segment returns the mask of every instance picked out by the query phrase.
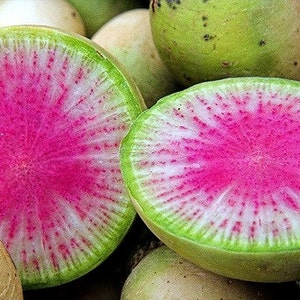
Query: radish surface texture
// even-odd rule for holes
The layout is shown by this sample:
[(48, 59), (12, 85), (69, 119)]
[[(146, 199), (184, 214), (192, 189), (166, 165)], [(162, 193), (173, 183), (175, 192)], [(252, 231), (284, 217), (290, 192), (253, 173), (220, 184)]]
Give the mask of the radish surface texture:
[(9, 254), (5, 248), (2, 242), (0, 240), (0, 299), (7, 300), (22, 300), (24, 299), (21, 282), (20, 278), (17, 273), (15, 266)]
[(92, 269), (108, 257), (119, 244), (134, 220), (135, 212), (124, 186), (119, 165), (119, 145), (128, 128), (144, 106), (140, 93), (129, 76), (125, 74), (108, 54), (95, 44), (80, 36), (48, 28), (33, 26), (4, 27), (0, 31), (0, 179), (0, 237), (13, 259), (21, 278), (24, 289), (47, 287), (64, 283), (79, 277)]
[(247, 0), (205, 0), (201, 1), (189, 0), (150, 0), (150, 21), (154, 43), (161, 58), (176, 79), (184, 86), (190, 86), (196, 83), (224, 78), (257, 76), (270, 77), (276, 77), (300, 80), (300, 57), (299, 53), (300, 41), (300, 2), (295, 0), (277, 1)]
[(229, 277), (253, 281), (271, 282), (288, 281), (300, 278), (300, 83), (292, 80), (253, 77), (255, 78), (233, 78), (199, 84), (187, 89), (163, 98), (151, 108), (141, 114), (136, 120), (122, 143), (121, 154), (121, 162), (124, 179), (132, 197), (136, 210), (148, 226), (165, 244), (190, 261), (209, 270)]
[(19, 0), (0, 0), (0, 27), (16, 25), (37, 25), (50, 26), (85, 36), (86, 34), (85, 26), (79, 12), (69, 3), (65, 0), (25, 0), (27, 1)]
[(252, 300), (261, 300), (280, 299), (273, 297), (276, 295), (271, 286), (267, 290), (264, 284), (236, 280), (215, 274), (197, 266), (186, 260), (181, 257), (169, 248), (163, 245), (147, 253), (133, 269), (126, 279), (122, 289), (121, 300), (131, 300), (135, 299), (152, 300), (158, 299), (173, 300), (179, 299), (190, 300)]

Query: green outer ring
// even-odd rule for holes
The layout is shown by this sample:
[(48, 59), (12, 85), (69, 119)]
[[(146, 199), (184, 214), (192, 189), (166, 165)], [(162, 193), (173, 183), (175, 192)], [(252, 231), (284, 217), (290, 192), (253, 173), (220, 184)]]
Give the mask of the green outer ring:
[(150, 230), (166, 245), (171, 249), (186, 259), (199, 266), (223, 276), (243, 280), (257, 282), (282, 282), (298, 280), (300, 277), (300, 250), (258, 253), (252, 252), (240, 252), (228, 251), (212, 247), (205, 246), (183, 237), (178, 234), (170, 232), (156, 220), (148, 218), (147, 211), (142, 209), (136, 199), (132, 198), (135, 208), (138, 214)]
[(43, 281), (36, 277), (32, 278), (27, 273), (25, 277), (21, 275), (22, 288), (25, 290), (34, 290), (54, 287), (60, 285), (68, 283), (81, 277), (87, 274), (94, 269), (103, 263), (114, 251), (120, 244), (130, 229), (136, 217), (136, 211), (129, 201), (127, 207), (124, 212), (122, 222), (118, 222), (118, 226), (114, 227), (116, 228), (119, 234), (115, 239), (110, 241), (110, 247), (105, 249), (107, 251), (100, 251), (95, 248), (93, 252), (93, 256), (89, 257), (88, 265), (85, 263), (88, 261), (84, 261), (71, 270), (67, 268), (59, 270), (61, 271), (48, 277), (43, 277)]
[(131, 162), (132, 149), (135, 142), (135, 138), (138, 137), (144, 122), (147, 119), (156, 111), (162, 110), (166, 107), (175, 106), (181, 97), (193, 92), (208, 89), (212, 90), (222, 85), (252, 83), (272, 85), (273, 84), (285, 86), (288, 84), (291, 88), (296, 88), (300, 90), (300, 82), (293, 80), (278, 78), (254, 77), (244, 77), (240, 78), (229, 78), (216, 81), (206, 82), (200, 83), (173, 94), (164, 97), (160, 100), (151, 108), (145, 111), (140, 114), (123, 140), (121, 146), (121, 168), (125, 182), (135, 208), (138, 214), (152, 232), (168, 246), (180, 255), (192, 262), (200, 266), (224, 276), (245, 280), (261, 282), (279, 282), (296, 280), (300, 278), (300, 249), (283, 250), (281, 249), (270, 251), (270, 249), (248, 252), (228, 250), (206, 245), (187, 236), (177, 231), (172, 231), (161, 219), (157, 219), (159, 216), (157, 212), (152, 213), (153, 208), (149, 205), (143, 194), (142, 189), (135, 180), (135, 168)]
[[(66, 31), (50, 27), (42, 26), (21, 25), (17, 26), (2, 27), (0, 30), (0, 38), (4, 44), (7, 38), (24, 39), (32, 39), (39, 38), (42, 40), (52, 41), (54, 44), (59, 43), (63, 44), (72, 49), (90, 58), (90, 64), (99, 65), (104, 69), (113, 82), (118, 85), (123, 97), (119, 98), (126, 103), (125, 104), (131, 123), (146, 107), (146, 106), (139, 90), (134, 81), (121, 64), (111, 55), (101, 47), (87, 38), (75, 33), (70, 33)], [(118, 233), (110, 242), (110, 247), (105, 248), (106, 252), (95, 248), (92, 255), (89, 259), (89, 264), (87, 265), (87, 261), (81, 262), (72, 269), (65, 268), (60, 270), (60, 272), (47, 277), (40, 278), (36, 276), (30, 276), (30, 273), (20, 274), (23, 289), (37, 289), (55, 286), (69, 282), (84, 275), (102, 263), (118, 246), (129, 230), (136, 216), (135, 210), (128, 196), (128, 203), (123, 206), (124, 210), (123, 218), (119, 220), (115, 224), (115, 228)]]

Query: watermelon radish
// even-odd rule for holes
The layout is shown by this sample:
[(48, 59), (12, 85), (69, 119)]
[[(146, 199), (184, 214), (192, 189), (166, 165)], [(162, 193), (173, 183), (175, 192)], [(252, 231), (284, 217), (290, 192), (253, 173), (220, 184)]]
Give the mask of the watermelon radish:
[(129, 229), (135, 217), (135, 211), (128, 196), (123, 182), (119, 164), (119, 143), (135, 118), (145, 106), (135, 83), (104, 50), (84, 37), (47, 27), (31, 26), (13, 26), (0, 29), (0, 151), (1, 155), (0, 166), (0, 237), (15, 263), (25, 289), (48, 287), (68, 282), (86, 273), (101, 263), (113, 252)]
[(184, 90), (167, 96), (159, 100), (157, 104), (140, 115), (122, 142), (121, 151), (121, 162), (123, 177), (137, 211), (149, 228), (168, 246), (183, 257), (197, 265), (221, 275), (238, 279), (261, 282), (277, 282), (294, 280), (300, 277), (300, 83), (292, 80), (275, 78), (231, 78), (197, 84)]
[(10, 256), (2, 242), (0, 240), (0, 299), (9, 300), (23, 300), (24, 298), (22, 288), (21, 281), (16, 270), (16, 268)]

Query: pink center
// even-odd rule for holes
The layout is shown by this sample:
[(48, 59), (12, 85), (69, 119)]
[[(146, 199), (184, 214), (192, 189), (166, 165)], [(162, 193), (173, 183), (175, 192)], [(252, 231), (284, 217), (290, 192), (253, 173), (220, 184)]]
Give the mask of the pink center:
[[(63, 72), (55, 77), (42, 72), (37, 68), (36, 73), (28, 74), (28, 67), (25, 59), (18, 63), (9, 61), (9, 57), (4, 57), (1, 63), (1, 70), (7, 71), (0, 75), (0, 97), (1, 101), (0, 124), (0, 199), (5, 199), (0, 207), (0, 217), (4, 217), (9, 213), (17, 216), (21, 209), (25, 209), (25, 213), (32, 210), (38, 211), (39, 217), (47, 219), (51, 212), (47, 205), (59, 197), (64, 198), (69, 201), (80, 202), (81, 196), (85, 193), (92, 193), (103, 170), (97, 163), (95, 159), (101, 147), (93, 142), (93, 137), (97, 135), (95, 122), (96, 114), (93, 107), (83, 106), (88, 112), (83, 111), (76, 116), (69, 111), (68, 104), (70, 100), (76, 103), (66, 84)], [(50, 75), (55, 54), (54, 51), (47, 66)], [(83, 74), (80, 75), (75, 84), (79, 82)], [(64, 65), (69, 64), (65, 60)], [(76, 101), (80, 104), (80, 98)], [(79, 107), (73, 109), (79, 111)]]
[[(264, 106), (260, 106), (255, 112), (241, 111), (237, 114), (229, 114), (225, 116), (215, 116), (218, 125), (214, 127), (208, 126), (201, 128), (200, 139), (186, 139), (184, 145), (188, 161), (187, 172), (184, 182), (204, 190), (213, 198), (229, 187), (234, 188), (236, 195), (243, 195), (253, 201), (264, 198), (268, 194), (278, 191), (283, 187), (289, 187), (300, 191), (300, 179), (299, 175), (300, 163), (300, 121), (293, 118), (292, 114), (278, 106), (269, 103)], [(198, 163), (202, 168), (194, 168)], [(195, 117), (194, 122), (200, 122)]]

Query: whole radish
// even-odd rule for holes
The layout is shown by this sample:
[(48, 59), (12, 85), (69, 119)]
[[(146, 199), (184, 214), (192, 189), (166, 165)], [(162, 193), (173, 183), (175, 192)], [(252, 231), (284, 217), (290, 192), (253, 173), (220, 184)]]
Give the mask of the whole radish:
[(67, 1), (63, 0), (25, 0), (27, 1), (19, 0), (0, 0), (0, 27), (14, 25), (41, 25), (55, 27), (82, 35), (86, 34), (85, 26), (81, 17), (76, 8)]

